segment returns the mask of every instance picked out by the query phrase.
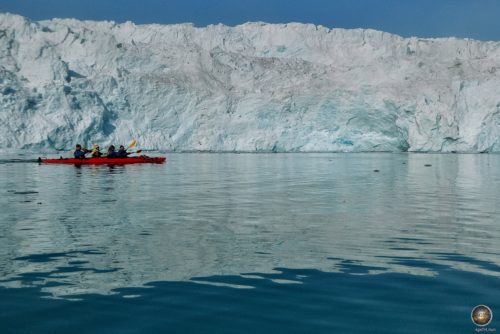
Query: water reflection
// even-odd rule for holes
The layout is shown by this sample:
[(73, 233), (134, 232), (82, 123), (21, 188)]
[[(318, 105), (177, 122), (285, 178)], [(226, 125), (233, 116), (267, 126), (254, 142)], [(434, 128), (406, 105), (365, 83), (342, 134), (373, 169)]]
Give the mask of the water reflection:
[[(436, 277), (391, 273), (364, 275), (372, 269), (349, 261), (344, 261), (341, 272), (326, 272), (314, 269), (276, 268), (273, 273), (249, 273), (242, 275), (223, 275), (193, 278), (187, 281), (163, 281), (149, 282), (142, 287), (125, 287), (114, 289), (112, 295), (80, 294), (71, 296), (70, 300), (47, 298), (52, 296), (40, 290), (38, 281), (50, 281), (54, 275), (61, 276), (80, 268), (78, 263), (46, 273), (24, 274), (22, 279), (28, 287), (17, 289), (0, 288), (0, 332), (5, 333), (82, 333), (138, 331), (152, 333), (195, 333), (199, 332), (234, 333), (274, 333), (278, 332), (297, 333), (466, 333), (475, 331), (469, 316), (474, 305), (485, 303), (493, 310), (500, 308), (500, 299), (493, 293), (499, 284), (499, 278), (455, 269), (423, 261), (413, 260), (410, 266), (425, 268), (436, 273)], [(68, 255), (53, 254), (44, 258), (30, 259), (36, 261), (42, 261)], [(52, 283), (53, 286), (64, 287), (63, 283)], [(471, 282), (476, 283), (471, 290)], [(30, 321), (25, 321), (28, 314)]]
[[(0, 164), (0, 189), (5, 189), (0, 195), (0, 204), (8, 210), (0, 211), (0, 286), (19, 287), (34, 283), (22, 279), (26, 275), (52, 273), (35, 282), (54, 297), (88, 293), (108, 294), (122, 287), (140, 287), (151, 281), (187, 281), (195, 277), (249, 273), (273, 273), (275, 268), (309, 268), (321, 271), (343, 273), (348, 265), (360, 275), (390, 273), (436, 276), (435, 267), (417, 265), (423, 260), (436, 265), (493, 276), (499, 276), (500, 257), (496, 241), (500, 235), (499, 220), (500, 156), (494, 155), (355, 154), (171, 154), (167, 165), (94, 166), (53, 166), (33, 164)], [(47, 257), (47, 261), (32, 261), (38, 256)]]

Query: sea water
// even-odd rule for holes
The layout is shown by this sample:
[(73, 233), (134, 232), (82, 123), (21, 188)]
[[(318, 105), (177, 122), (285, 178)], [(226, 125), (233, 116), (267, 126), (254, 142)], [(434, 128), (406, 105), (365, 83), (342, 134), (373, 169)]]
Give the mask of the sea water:
[[(44, 165), (29, 161), (32, 155), (0, 155), (0, 333), (369, 333), (473, 333), (478, 329), (469, 318), (474, 305), (488, 304), (494, 314), (500, 314), (500, 155), (364, 153), (360, 154), (167, 154), (168, 163), (119, 166)], [(500, 330), (498, 316), (485, 329)]]

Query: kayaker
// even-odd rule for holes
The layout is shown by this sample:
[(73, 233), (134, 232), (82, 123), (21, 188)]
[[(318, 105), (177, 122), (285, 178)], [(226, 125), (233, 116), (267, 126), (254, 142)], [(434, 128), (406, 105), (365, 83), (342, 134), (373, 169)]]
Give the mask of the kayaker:
[(109, 146), (107, 153), (107, 158), (114, 158), (118, 157), (117, 153), (115, 149), (115, 147), (116, 146), (113, 145)]
[(94, 144), (92, 148), (91, 155), (93, 157), (100, 157), (102, 156), (102, 152), (101, 154), (100, 149), (98, 145)]
[(129, 153), (130, 154), (132, 153), (127, 152), (123, 145), (120, 145), (119, 149), (117, 153), (117, 156), (121, 158), (125, 158), (128, 157)]
[(79, 159), (84, 159), (86, 154), (90, 152), (88, 149), (82, 148), (80, 144), (75, 145), (74, 158)]

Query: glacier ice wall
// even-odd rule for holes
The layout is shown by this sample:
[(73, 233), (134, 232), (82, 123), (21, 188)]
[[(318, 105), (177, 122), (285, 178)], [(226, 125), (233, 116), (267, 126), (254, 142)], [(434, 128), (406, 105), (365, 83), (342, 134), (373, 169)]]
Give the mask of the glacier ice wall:
[(127, 143), (131, 138), (137, 138), (143, 148), (174, 150), (257, 151), (437, 151), (500, 152), (500, 43), (451, 38), (443, 39), (404, 38), (379, 31), (332, 29), (314, 25), (249, 23), (234, 27), (215, 25), (199, 28), (189, 24), (171, 25), (142, 25), (57, 19), (37, 22), (13, 14), (0, 14), (0, 148), (70, 148), (77, 142), (85, 144)]

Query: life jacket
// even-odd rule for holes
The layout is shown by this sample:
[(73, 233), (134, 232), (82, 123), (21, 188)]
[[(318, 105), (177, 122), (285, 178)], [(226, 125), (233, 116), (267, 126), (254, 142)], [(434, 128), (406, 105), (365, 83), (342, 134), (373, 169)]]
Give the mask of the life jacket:
[(93, 145), (91, 153), (92, 157), (101, 157), (102, 155), (102, 153), (100, 151), (98, 146), (97, 145)]

